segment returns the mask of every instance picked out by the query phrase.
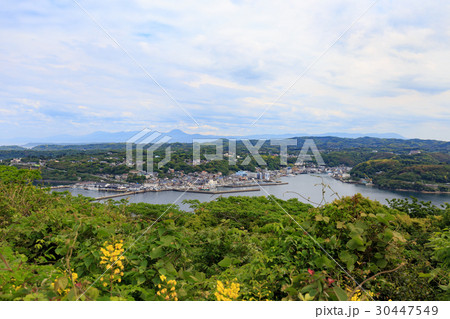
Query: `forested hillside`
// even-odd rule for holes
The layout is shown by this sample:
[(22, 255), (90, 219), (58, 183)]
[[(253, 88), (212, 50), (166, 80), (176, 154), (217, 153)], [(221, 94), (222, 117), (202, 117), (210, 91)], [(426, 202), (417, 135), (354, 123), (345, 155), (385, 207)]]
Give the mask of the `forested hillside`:
[(356, 166), (352, 169), (351, 174), (354, 179), (365, 178), (370, 178), (374, 184), (381, 188), (388, 189), (402, 189), (419, 191), (442, 192), (446, 192), (450, 191), (450, 156), (446, 154), (434, 153), (425, 154), (408, 155), (394, 156), (388, 159), (370, 160), (362, 163)]
[[(351, 151), (362, 152), (369, 152), (373, 151), (382, 152), (390, 152), (407, 153), (413, 150), (421, 150), (427, 152), (433, 152), (450, 153), (450, 142), (434, 140), (406, 139), (395, 139), (366, 137), (358, 138), (320, 137), (309, 136), (305, 137), (292, 137), (297, 140), (297, 146), (289, 146), (289, 152), (299, 151), (307, 139), (313, 139), (320, 151), (325, 152)], [(105, 151), (125, 151), (126, 143), (98, 143), (96, 144), (71, 144), (65, 145), (49, 144), (37, 145), (31, 148), (27, 149), (17, 146), (0, 146), (0, 159), (7, 159), (17, 157), (39, 156), (47, 153), (54, 157), (63, 154), (78, 152)], [(172, 149), (176, 151), (187, 151), (192, 152), (192, 143), (172, 143)], [(267, 140), (262, 146), (260, 150), (264, 153), (270, 151), (279, 152), (279, 146), (271, 145), (271, 141)], [(236, 147), (238, 152), (246, 151), (246, 148), (242, 141), (237, 141)], [(224, 140), (224, 150), (228, 152), (228, 140)]]

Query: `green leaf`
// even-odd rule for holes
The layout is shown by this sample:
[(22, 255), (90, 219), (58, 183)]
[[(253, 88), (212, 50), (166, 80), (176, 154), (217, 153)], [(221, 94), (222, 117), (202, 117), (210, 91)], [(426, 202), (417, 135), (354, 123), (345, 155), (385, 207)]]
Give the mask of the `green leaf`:
[(93, 287), (91, 287), (86, 293), (87, 297), (91, 300), (96, 300), (98, 298), (99, 294), (99, 290), (97, 288)]
[(361, 247), (361, 246), (356, 240), (352, 238), (352, 239), (348, 241), (346, 245), (349, 249), (354, 250), (358, 249), (358, 251)]
[(153, 248), (149, 255), (152, 259), (157, 259), (163, 256), (164, 256), (165, 252), (164, 253), (163, 247), (159, 246), (160, 247)]
[(160, 239), (162, 243), (163, 246), (170, 246), (174, 244), (176, 239), (174, 236), (165, 236)]
[(364, 244), (364, 242), (361, 236), (353, 236), (352, 238), (358, 246), (363, 246)]
[(347, 301), (348, 298), (346, 292), (341, 288), (337, 286), (335, 286), (334, 288), (333, 286), (333, 291), (334, 291), (336, 295), (338, 300), (341, 301)]
[(314, 292), (317, 288), (318, 287), (314, 284), (311, 284), (306, 286), (301, 289), (301, 293), (310, 293), (310, 295), (314, 294)]
[(406, 240), (403, 235), (402, 235), (399, 233), (395, 231), (393, 231), (393, 238), (397, 239), (398, 240), (403, 243), (407, 242), (406, 241)]
[(298, 294), (298, 295), (301, 300), (304, 301), (310, 301), (314, 300), (314, 296), (310, 296), (308, 293), (305, 295), (304, 295), (301, 293)]
[(388, 263), (386, 259), (380, 259), (376, 261), (377, 266), (381, 268), (382, 268), (386, 267)]
[(357, 256), (356, 255), (351, 253), (348, 251), (342, 251), (339, 255), (340, 260), (341, 260), (346, 263), (347, 268), (351, 271), (351, 269), (352, 271), (357, 260)]
[(59, 289), (63, 290), (67, 287), (68, 283), (68, 278), (66, 277), (62, 277), (58, 278), (54, 286), (56, 292)]
[(333, 268), (334, 264), (335, 263), (332, 263), (330, 259), (329, 259), (325, 256), (322, 256), (315, 258), (313, 262), (314, 264), (317, 268), (321, 268), (326, 267)]
[(227, 256), (224, 259), (218, 263), (218, 265), (225, 268), (230, 266), (232, 263), (232, 259)]
[[(77, 295), (77, 288), (73, 288), (68, 292), (67, 297), (67, 298), (69, 301), (73, 301), (76, 300), (78, 296)], [(82, 299), (81, 297), (80, 299)]]
[(137, 283), (135, 284), (139, 285), (143, 284), (146, 280), (144, 276), (140, 276), (136, 278)]
[(139, 268), (140, 272), (145, 271), (147, 267), (147, 263), (148, 264), (147, 260), (142, 260), (139, 265)]
[(172, 263), (171, 264), (170, 262), (165, 264), (165, 268), (169, 274), (174, 275), (172, 276), (177, 276), (177, 272), (175, 268)]

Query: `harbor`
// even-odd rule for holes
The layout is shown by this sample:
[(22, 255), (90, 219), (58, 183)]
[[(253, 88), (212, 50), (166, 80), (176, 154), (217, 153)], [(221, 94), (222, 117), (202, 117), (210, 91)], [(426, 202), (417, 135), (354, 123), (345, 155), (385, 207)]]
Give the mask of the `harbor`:
[[(260, 191), (260, 188), (243, 188), (235, 189), (221, 190), (215, 189), (211, 190), (193, 189), (185, 189), (176, 188), (172, 189), (167, 189), (163, 191), (172, 191), (192, 193), (209, 194), (213, 195), (233, 193), (250, 192), (255, 192)], [(157, 190), (137, 190), (139, 191), (122, 192), (114, 194), (95, 198), (96, 201), (101, 200), (105, 200), (120, 197), (122, 197), (150, 192), (161, 192), (161, 190), (155, 191)], [(288, 183), (283, 183), (286, 184)]]

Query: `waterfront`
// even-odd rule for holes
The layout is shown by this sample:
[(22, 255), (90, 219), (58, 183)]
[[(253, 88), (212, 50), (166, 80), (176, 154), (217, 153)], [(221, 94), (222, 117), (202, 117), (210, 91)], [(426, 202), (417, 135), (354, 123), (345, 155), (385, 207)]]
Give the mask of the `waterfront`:
[[(449, 202), (450, 194), (427, 194), (419, 193), (381, 190), (374, 187), (340, 182), (325, 174), (318, 175), (306, 174), (302, 174), (289, 177), (281, 177), (280, 180), (289, 184), (277, 185), (268, 185), (263, 187), (268, 193), (282, 199), (297, 198), (302, 202), (311, 202), (317, 204), (327, 202), (331, 202), (339, 196), (351, 196), (357, 193), (361, 193), (362, 195), (386, 204), (386, 199), (415, 197), (422, 201), (430, 201), (435, 205), (440, 205), (446, 202)], [(214, 200), (220, 196), (226, 197), (231, 196), (262, 196), (267, 195), (263, 190), (251, 192), (242, 192), (219, 194), (185, 193), (184, 194), (178, 191), (169, 191), (138, 193), (133, 195), (115, 198), (116, 201), (127, 197), (130, 203), (134, 203), (143, 202), (155, 204), (169, 204), (174, 203), (178, 205), (183, 209), (188, 209), (188, 206), (181, 203), (184, 199), (196, 199), (202, 202)], [(82, 195), (96, 198), (111, 195), (111, 192), (70, 188), (69, 191), (74, 195)], [(322, 181), (326, 185), (324, 195), (322, 199)], [(292, 192), (300, 193), (300, 196)]]

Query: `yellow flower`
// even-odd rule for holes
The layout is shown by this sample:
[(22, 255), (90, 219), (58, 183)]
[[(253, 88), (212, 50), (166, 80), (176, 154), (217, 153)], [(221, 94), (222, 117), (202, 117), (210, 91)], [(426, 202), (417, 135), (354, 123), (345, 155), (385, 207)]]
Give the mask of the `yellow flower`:
[(162, 281), (164, 281), (168, 278), (164, 275), (160, 275), (160, 280)]
[(122, 282), (120, 276), (124, 276), (123, 269), (124, 271), (124, 266), (122, 261), (126, 259), (122, 255), (124, 251), (123, 246), (123, 240), (114, 243), (114, 242), (110, 243), (106, 242), (104, 244), (105, 247), (100, 248), (102, 254), (101, 258), (100, 265), (105, 265), (106, 270), (111, 270), (109, 278), (112, 281)]
[(74, 272), (73, 271), (72, 276), (73, 281), (76, 281), (78, 277), (78, 274)]
[(216, 291), (215, 295), (217, 300), (220, 301), (226, 301), (235, 300), (239, 297), (240, 285), (239, 283), (232, 283), (226, 282), (226, 286), (230, 286), (229, 288), (225, 288), (225, 286), (222, 281), (217, 281)]
[[(349, 296), (349, 300), (352, 301), (362, 301), (367, 299), (367, 295), (371, 296), (369, 297), (373, 297), (376, 295), (371, 291), (366, 291), (363, 295), (363, 293), (360, 289), (356, 290), (355, 294), (351, 296)], [(353, 290), (347, 287), (346, 290), (350, 292), (354, 291)]]
[(104, 284), (103, 282), (103, 286), (106, 287), (107, 285), (106, 281)]

